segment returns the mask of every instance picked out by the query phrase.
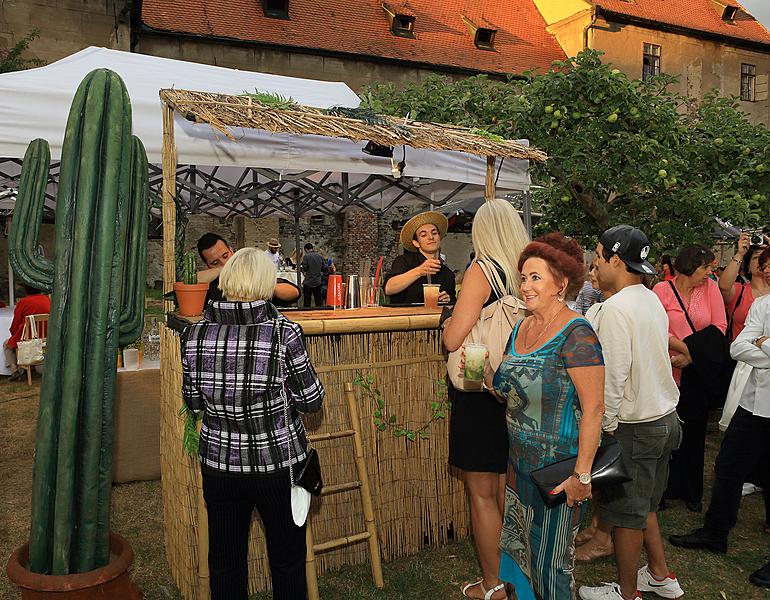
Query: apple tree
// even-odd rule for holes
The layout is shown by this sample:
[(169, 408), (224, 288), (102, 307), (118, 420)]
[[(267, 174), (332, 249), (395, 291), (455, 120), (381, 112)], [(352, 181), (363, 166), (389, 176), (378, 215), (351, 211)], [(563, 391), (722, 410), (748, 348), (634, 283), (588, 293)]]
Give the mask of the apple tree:
[(535, 199), (542, 216), (541, 230), (560, 229), (587, 242), (608, 226), (624, 222), (645, 229), (658, 251), (672, 251), (687, 243), (711, 240), (716, 217), (740, 225), (764, 222), (770, 213), (770, 135), (764, 126), (752, 124), (745, 115), (737, 110), (735, 101), (711, 94), (698, 103), (672, 92), (673, 78), (663, 75), (646, 83), (626, 77), (622, 72), (602, 63), (599, 52), (588, 50), (571, 59), (554, 63), (548, 72), (500, 81), (478, 76), (454, 82), (436, 75), (400, 90), (391, 84), (372, 84), (363, 94), (364, 105), (385, 113), (425, 120), (448, 122), (511, 138), (525, 138), (549, 155), (548, 163), (532, 166), (532, 182), (539, 186)]

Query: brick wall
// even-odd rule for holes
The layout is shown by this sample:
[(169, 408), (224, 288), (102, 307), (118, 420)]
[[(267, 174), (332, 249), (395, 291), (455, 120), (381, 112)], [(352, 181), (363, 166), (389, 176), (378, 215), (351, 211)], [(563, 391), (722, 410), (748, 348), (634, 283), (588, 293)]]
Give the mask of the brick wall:
[[(329, 216), (324, 215), (310, 218), (303, 218), (299, 220), (300, 241), (300, 247), (304, 247), (307, 242), (313, 244), (315, 250), (327, 256), (331, 256), (336, 264), (340, 263), (343, 257), (345, 243), (340, 233), (343, 229), (344, 215)], [(290, 257), (295, 248), (295, 228), (294, 221), (289, 219), (279, 219), (279, 240), (282, 245), (281, 252)]]
[[(352, 208), (345, 212), (342, 233), (344, 248), (342, 264), (342, 274), (358, 274), (363, 261), (368, 258), (371, 260), (372, 267), (375, 268), (379, 257), (378, 222), (377, 215), (358, 208)], [(374, 273), (373, 269), (370, 274)]]

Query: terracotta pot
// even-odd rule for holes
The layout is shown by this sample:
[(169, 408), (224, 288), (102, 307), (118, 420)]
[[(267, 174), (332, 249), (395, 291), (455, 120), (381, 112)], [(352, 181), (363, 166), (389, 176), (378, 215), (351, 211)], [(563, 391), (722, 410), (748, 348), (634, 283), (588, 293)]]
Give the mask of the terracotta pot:
[(84, 573), (65, 575), (46, 575), (30, 572), (27, 567), (29, 556), (29, 545), (26, 544), (14, 551), (7, 564), (7, 573), (10, 580), (20, 588), (22, 600), (142, 600), (141, 590), (129, 579), (128, 571), (134, 561), (134, 553), (129, 543), (121, 536), (111, 533), (110, 538), (111, 560), (107, 566)]
[(179, 307), (179, 314), (183, 316), (198, 316), (202, 314), (206, 296), (209, 288), (209, 283), (185, 284), (177, 281), (174, 285), (174, 289)]

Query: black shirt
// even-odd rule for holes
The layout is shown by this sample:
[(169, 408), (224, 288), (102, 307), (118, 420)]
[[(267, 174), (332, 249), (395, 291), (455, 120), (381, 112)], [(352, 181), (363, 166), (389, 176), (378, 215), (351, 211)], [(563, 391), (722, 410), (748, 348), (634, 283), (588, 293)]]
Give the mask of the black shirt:
[[(425, 262), (426, 258), (421, 252), (406, 252), (394, 260), (390, 271), (385, 278), (385, 285), (391, 277), (406, 273)], [(424, 298), (422, 285), (428, 283), (427, 276), (422, 276), (401, 292), (390, 296), (390, 303), (399, 304), (424, 303)], [(455, 277), (451, 270), (442, 262), (440, 271), (436, 274), (431, 276), (432, 282), (440, 285), (440, 291), (447, 292), (450, 298), (450, 304), (454, 304), (456, 299), (455, 288)]]
[[(210, 283), (205, 302), (206, 306), (209, 301), (221, 301), (225, 299), (221, 291), (218, 287), (219, 281), (218, 277)], [(274, 297), (270, 300), (274, 306), (281, 307), (287, 307), (298, 301), (287, 302)], [(294, 286), (298, 291), (302, 291), (293, 282), (280, 278), (276, 282), (284, 283), (288, 283)]]

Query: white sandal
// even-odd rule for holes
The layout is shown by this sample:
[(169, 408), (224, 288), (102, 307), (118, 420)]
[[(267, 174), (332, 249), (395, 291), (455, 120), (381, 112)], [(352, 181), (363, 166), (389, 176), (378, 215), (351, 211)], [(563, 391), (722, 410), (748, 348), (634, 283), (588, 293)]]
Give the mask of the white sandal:
[[(494, 593), (501, 590), (505, 590), (506, 585), (505, 583), (501, 583), (486, 591), (483, 600), (491, 600)], [(481, 587), (483, 592), (485, 589), (482, 582)], [(506, 591), (506, 593), (506, 599), (508, 596)]]
[(461, 586), (461, 590), (463, 597), (472, 598), (472, 596), (469, 596), (466, 592), (472, 588), (481, 585), (482, 592), (484, 590), (483, 585), (483, 577), (477, 581), (465, 584)]

